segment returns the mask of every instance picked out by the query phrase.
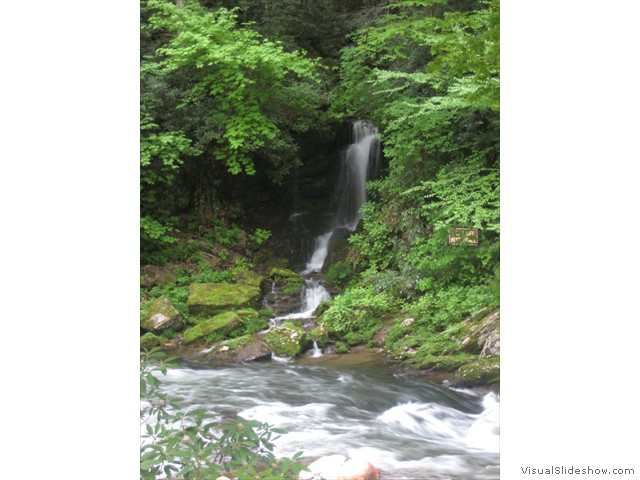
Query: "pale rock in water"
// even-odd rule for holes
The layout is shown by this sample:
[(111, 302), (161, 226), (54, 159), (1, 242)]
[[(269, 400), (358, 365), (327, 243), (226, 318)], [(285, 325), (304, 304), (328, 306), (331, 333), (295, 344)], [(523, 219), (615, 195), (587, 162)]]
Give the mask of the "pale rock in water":
[(301, 480), (376, 480), (380, 478), (380, 473), (372, 464), (360, 459), (348, 459), (342, 455), (331, 455), (320, 458), (308, 466), (309, 471), (300, 472), (298, 479)]

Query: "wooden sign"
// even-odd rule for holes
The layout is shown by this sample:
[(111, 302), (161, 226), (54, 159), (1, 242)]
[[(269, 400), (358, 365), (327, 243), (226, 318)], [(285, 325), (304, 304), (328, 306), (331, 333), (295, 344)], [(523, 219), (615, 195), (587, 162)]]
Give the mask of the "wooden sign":
[(478, 228), (453, 228), (449, 230), (448, 243), (450, 245), (464, 245), (478, 246), (479, 241), (478, 232)]

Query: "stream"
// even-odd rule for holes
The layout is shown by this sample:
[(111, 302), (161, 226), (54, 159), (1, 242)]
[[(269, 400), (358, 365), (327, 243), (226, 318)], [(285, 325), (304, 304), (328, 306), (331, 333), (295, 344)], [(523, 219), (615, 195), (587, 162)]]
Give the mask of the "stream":
[(380, 364), (373, 355), (362, 354), (316, 357), (308, 356), (296, 362), (261, 362), (214, 367), (187, 361), (181, 361), (181, 368), (169, 370), (161, 388), (172, 396), (180, 397), (182, 406), (195, 406), (226, 415), (237, 414), (246, 419), (257, 419), (288, 431), (276, 443), (276, 456), (290, 456), (301, 450), (310, 461), (325, 455), (340, 454), (368, 461), (379, 469), (383, 479), (421, 479), (490, 480), (499, 478), (499, 396), (492, 392), (448, 388), (425, 380), (391, 372)]

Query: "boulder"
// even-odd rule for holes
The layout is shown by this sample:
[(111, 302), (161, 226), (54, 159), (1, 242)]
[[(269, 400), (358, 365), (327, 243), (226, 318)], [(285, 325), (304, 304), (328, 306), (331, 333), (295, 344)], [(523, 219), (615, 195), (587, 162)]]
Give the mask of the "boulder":
[(309, 332), (311, 336), (312, 340), (316, 341), (317, 345), (320, 347), (324, 347), (327, 343), (329, 337), (329, 333), (327, 327), (322, 323), (320, 323)]
[(493, 357), (491, 358), (478, 358), (478, 360), (462, 366), (457, 370), (453, 381), (454, 385), (465, 387), (471, 387), (495, 384), (500, 381), (500, 361), (499, 357)]
[(481, 354), (488, 339), (491, 337), (493, 346), (490, 351), (496, 352), (496, 344), (498, 351), (497, 355), (499, 355), (499, 338), (500, 312), (499, 308), (490, 312), (486, 309), (477, 312), (463, 322), (463, 325), (466, 329), (466, 333), (461, 342), (461, 350), (468, 353)]
[(241, 309), (242, 308), (256, 306), (260, 297), (261, 291), (259, 287), (250, 285), (222, 283), (194, 283), (189, 286), (189, 296), (187, 301), (187, 305), (191, 314), (199, 314), (216, 315), (225, 311)]
[(249, 361), (264, 360), (271, 358), (271, 349), (258, 336), (250, 335), (245, 335), (240, 337), (224, 341), (218, 344), (208, 355), (209, 359), (226, 363), (237, 363)]
[(267, 288), (268, 292), (265, 297), (267, 307), (273, 311), (275, 315), (283, 315), (297, 311), (302, 307), (302, 300), (301, 289), (304, 284), (304, 280), (300, 275), (293, 271), (285, 268), (278, 267), (270, 268), (267, 284)]
[(176, 284), (177, 282), (176, 276), (167, 268), (149, 265), (142, 267), (140, 279), (142, 286), (150, 288), (156, 285), (163, 286), (163, 285)]
[(404, 328), (406, 328), (413, 324), (415, 321), (415, 319), (413, 318), (407, 318), (402, 322), (400, 326)]
[(295, 357), (311, 347), (312, 342), (308, 334), (301, 328), (296, 328), (285, 326), (277, 326), (271, 328), (264, 337), (264, 341), (271, 350), (278, 356), (291, 357)]
[(274, 267), (269, 271), (269, 277), (276, 285), (279, 292), (287, 294), (288, 293), (298, 293), (304, 284), (303, 278), (297, 273), (289, 269)]
[(183, 335), (183, 340), (185, 344), (197, 342), (208, 343), (222, 339), (233, 331), (244, 326), (241, 316), (236, 311), (230, 311), (217, 315), (186, 330)]
[(490, 334), (486, 339), (482, 350), (479, 357), (492, 357), (500, 355), (500, 334), (498, 330)]
[(162, 345), (165, 339), (159, 337), (152, 333), (148, 332), (140, 337), (140, 349), (142, 350), (146, 349), (150, 349), (156, 346)]
[(158, 333), (168, 328), (177, 331), (181, 330), (184, 325), (181, 315), (166, 297), (162, 296), (155, 300), (148, 308), (146, 316), (142, 320), (140, 325), (141, 329), (147, 332)]
[(329, 455), (321, 458), (310, 464), (307, 471), (300, 472), (298, 479), (301, 480), (376, 480), (380, 478), (380, 473), (374, 466), (364, 460), (356, 459), (348, 459), (342, 455)]

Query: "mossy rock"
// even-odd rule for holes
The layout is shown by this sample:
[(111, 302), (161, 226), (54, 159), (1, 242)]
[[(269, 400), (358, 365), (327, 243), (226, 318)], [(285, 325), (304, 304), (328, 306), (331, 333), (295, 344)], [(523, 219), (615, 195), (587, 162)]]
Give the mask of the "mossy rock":
[(269, 278), (271, 278), (276, 285), (279, 293), (288, 294), (297, 293), (304, 284), (303, 278), (297, 273), (285, 268), (273, 267), (269, 273)]
[(486, 342), (488, 338), (492, 337), (494, 342), (496, 341), (495, 337), (497, 336), (497, 341), (499, 346), (500, 308), (493, 311), (485, 308), (473, 314), (462, 322), (460, 349), (469, 353), (473, 353), (480, 354), (483, 350)]
[(470, 355), (462, 354), (452, 355), (430, 356), (414, 359), (412, 363), (416, 364), (416, 367), (422, 370), (428, 370), (444, 372), (453, 372), (457, 370), (462, 366), (468, 364), (472, 357)]
[(235, 274), (234, 279), (237, 284), (249, 286), (254, 287), (261, 289), (264, 283), (265, 277), (253, 271), (249, 270), (240, 270)]
[(245, 328), (244, 331), (245, 334), (251, 334), (267, 329), (269, 325), (269, 320), (263, 316), (261, 316), (259, 312), (253, 309), (243, 309), (236, 312), (241, 318)]
[(264, 337), (264, 341), (267, 345), (277, 356), (294, 357), (298, 356), (307, 349), (311, 347), (312, 343), (311, 339), (307, 333), (301, 328), (294, 328), (287, 326), (277, 326), (270, 329)]
[(196, 314), (216, 315), (225, 311), (235, 310), (249, 307), (256, 306), (260, 297), (261, 291), (259, 287), (239, 284), (217, 283), (194, 283), (189, 286), (189, 296), (187, 302), (188, 309), (191, 314)]
[(214, 341), (222, 339), (237, 329), (243, 328), (244, 324), (240, 315), (235, 311), (229, 311), (215, 316), (188, 329), (184, 332), (183, 339), (185, 344), (197, 342), (210, 343)]
[(316, 342), (319, 347), (324, 347), (327, 343), (329, 334), (328, 330), (324, 324), (319, 324), (309, 332), (312, 339)]
[(260, 360), (265, 360), (271, 358), (271, 349), (257, 336), (249, 335), (245, 335), (240, 337), (221, 342), (210, 355), (210, 356), (219, 361), (226, 363), (232, 362), (233, 363)]
[(469, 363), (459, 368), (455, 375), (455, 380), (457, 384), (467, 387), (471, 387), (499, 383), (500, 379), (500, 360), (498, 356), (491, 358), (481, 358), (474, 362)]
[(153, 301), (149, 307), (145, 316), (141, 321), (140, 328), (147, 332), (159, 333), (166, 329), (170, 329), (174, 331), (180, 331), (184, 326), (184, 322), (179, 312), (166, 297), (162, 296)]
[(149, 349), (161, 345), (167, 340), (154, 334), (149, 332), (140, 337), (140, 350)]

